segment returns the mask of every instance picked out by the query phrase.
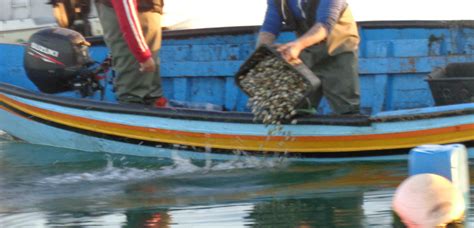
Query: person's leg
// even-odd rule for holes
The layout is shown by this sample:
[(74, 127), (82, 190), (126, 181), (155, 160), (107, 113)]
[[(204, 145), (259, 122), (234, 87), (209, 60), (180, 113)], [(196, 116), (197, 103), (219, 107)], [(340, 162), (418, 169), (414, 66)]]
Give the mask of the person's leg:
[(305, 65), (321, 80), (321, 86), (314, 93), (309, 95), (308, 100), (309, 103), (307, 107), (302, 107), (302, 109), (306, 109), (310, 110), (311, 109), (317, 109), (322, 99), (323, 95), (323, 89), (324, 85), (323, 80), (321, 76), (320, 66), (323, 61), (328, 58), (327, 47), (323, 44), (319, 45), (315, 45), (305, 49), (301, 54), (300, 57)]
[(341, 114), (354, 113), (358, 113), (360, 104), (359, 86), (358, 65), (358, 57), (356, 52), (348, 52), (342, 53), (336, 56), (329, 56), (325, 44), (308, 47), (301, 55), (303, 61), (321, 81), (322, 87), (310, 97), (311, 101), (316, 109), (319, 104), (323, 95), (327, 98), (334, 113)]
[(163, 96), (162, 84), (160, 74), (160, 64), (159, 51), (161, 47), (162, 36), (161, 23), (161, 14), (154, 12), (142, 12), (138, 14), (138, 16), (141, 24), (144, 37), (149, 47), (153, 54), (156, 65), (156, 69), (155, 73), (148, 75), (144, 78), (143, 85), (147, 87), (146, 90), (147, 91), (144, 96), (145, 103), (150, 104), (154, 104), (155, 100)]
[(114, 88), (118, 101), (122, 103), (143, 103), (142, 97), (138, 94), (134, 93), (135, 89), (140, 87), (139, 79), (140, 75), (139, 70), (139, 65), (133, 55), (129, 50), (128, 46), (122, 35), (116, 15), (113, 8), (104, 5), (100, 3), (96, 3), (99, 18), (103, 29), (104, 36), (104, 40), (110, 51), (112, 56), (113, 68), (117, 73), (114, 82)]
[(319, 74), (323, 87), (323, 95), (327, 98), (334, 113), (339, 114), (357, 114), (360, 110), (360, 93), (358, 69), (358, 56), (353, 52), (345, 52), (331, 57), (319, 64), (319, 70), (316, 70)]
[[(98, 13), (104, 32), (104, 39), (111, 52), (113, 60), (113, 67), (117, 74), (114, 83), (114, 88), (118, 101), (122, 103), (139, 103), (148, 104), (150, 99), (154, 100), (162, 96), (161, 83), (159, 75), (159, 66), (156, 72), (148, 73), (139, 72), (139, 64), (129, 49), (127, 44), (122, 35), (115, 12), (111, 7), (98, 3), (97, 6)], [(158, 37), (156, 34), (159, 30), (159, 43), (153, 42), (148, 42), (149, 47), (155, 55), (156, 60), (158, 60), (157, 54), (161, 40), (161, 27), (158, 20), (158, 28), (155, 28), (156, 31), (150, 31), (150, 28), (156, 25), (149, 23), (152, 17), (148, 16), (149, 13), (139, 13), (139, 20), (144, 23), (143, 32), (146, 40), (150, 41)], [(153, 17), (156, 21), (156, 16)]]

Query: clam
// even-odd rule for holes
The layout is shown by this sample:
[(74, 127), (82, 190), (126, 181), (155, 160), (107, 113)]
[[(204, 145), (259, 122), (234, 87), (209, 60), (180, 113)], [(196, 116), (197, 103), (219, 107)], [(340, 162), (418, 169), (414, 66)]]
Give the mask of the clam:
[(296, 110), (298, 103), (304, 97), (308, 87), (305, 80), (293, 69), (291, 69), (289, 65), (279, 58), (274, 56), (266, 56), (260, 61), (241, 78), (239, 76), (241, 86), (250, 96), (247, 104), (254, 115), (254, 120), (260, 120), (266, 125), (273, 125), (275, 128), (269, 131), (269, 135), (282, 130), (281, 122), (291, 121), (292, 124), (296, 124), (297, 120), (291, 120), (296, 114)]

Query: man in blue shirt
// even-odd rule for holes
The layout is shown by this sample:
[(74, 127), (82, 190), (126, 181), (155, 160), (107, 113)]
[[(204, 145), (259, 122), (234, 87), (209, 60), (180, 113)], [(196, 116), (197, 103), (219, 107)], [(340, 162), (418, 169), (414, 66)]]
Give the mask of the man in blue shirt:
[(358, 66), (358, 49), (359, 39), (358, 30), (346, 0), (267, 0), (267, 9), (264, 21), (258, 36), (257, 46), (264, 44), (270, 45), (274, 43), (284, 24), (295, 30), (298, 38), (285, 44), (277, 45), (277, 49), (288, 62), (295, 64), (304, 63), (319, 77), (322, 83), (322, 88), (310, 98), (316, 108), (318, 106), (323, 95), (327, 98), (332, 109), (337, 114), (359, 114), (360, 104)]

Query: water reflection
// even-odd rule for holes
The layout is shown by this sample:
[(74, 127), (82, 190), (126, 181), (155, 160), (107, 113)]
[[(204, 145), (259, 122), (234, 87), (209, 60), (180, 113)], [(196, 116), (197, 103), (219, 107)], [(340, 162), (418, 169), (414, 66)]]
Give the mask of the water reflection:
[(145, 210), (137, 209), (135, 210), (130, 210), (126, 212), (125, 211), (125, 215), (126, 221), (123, 223), (127, 225), (124, 227), (139, 227), (160, 228), (164, 228), (169, 227), (173, 223), (169, 214), (166, 210)]
[(269, 201), (256, 204), (253, 211), (248, 216), (253, 219), (254, 226), (259, 227), (331, 227), (335, 226), (340, 227), (363, 227), (362, 220), (363, 216), (362, 203), (362, 194), (357, 193), (337, 195), (322, 196), (306, 199), (298, 199), (276, 200)]

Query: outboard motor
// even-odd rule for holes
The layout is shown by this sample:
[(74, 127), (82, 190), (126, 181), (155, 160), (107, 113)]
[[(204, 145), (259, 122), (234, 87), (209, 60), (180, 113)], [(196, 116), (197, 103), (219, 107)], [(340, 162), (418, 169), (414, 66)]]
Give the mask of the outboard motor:
[(75, 90), (79, 90), (83, 97), (92, 95), (94, 91), (103, 89), (97, 76), (98, 70), (91, 69), (94, 64), (89, 55), (88, 46), (91, 46), (80, 33), (69, 29), (61, 28), (48, 28), (39, 31), (32, 35), (25, 50), (24, 59), (24, 66), (29, 78), (38, 88), (41, 92), (50, 93), (57, 93)]

